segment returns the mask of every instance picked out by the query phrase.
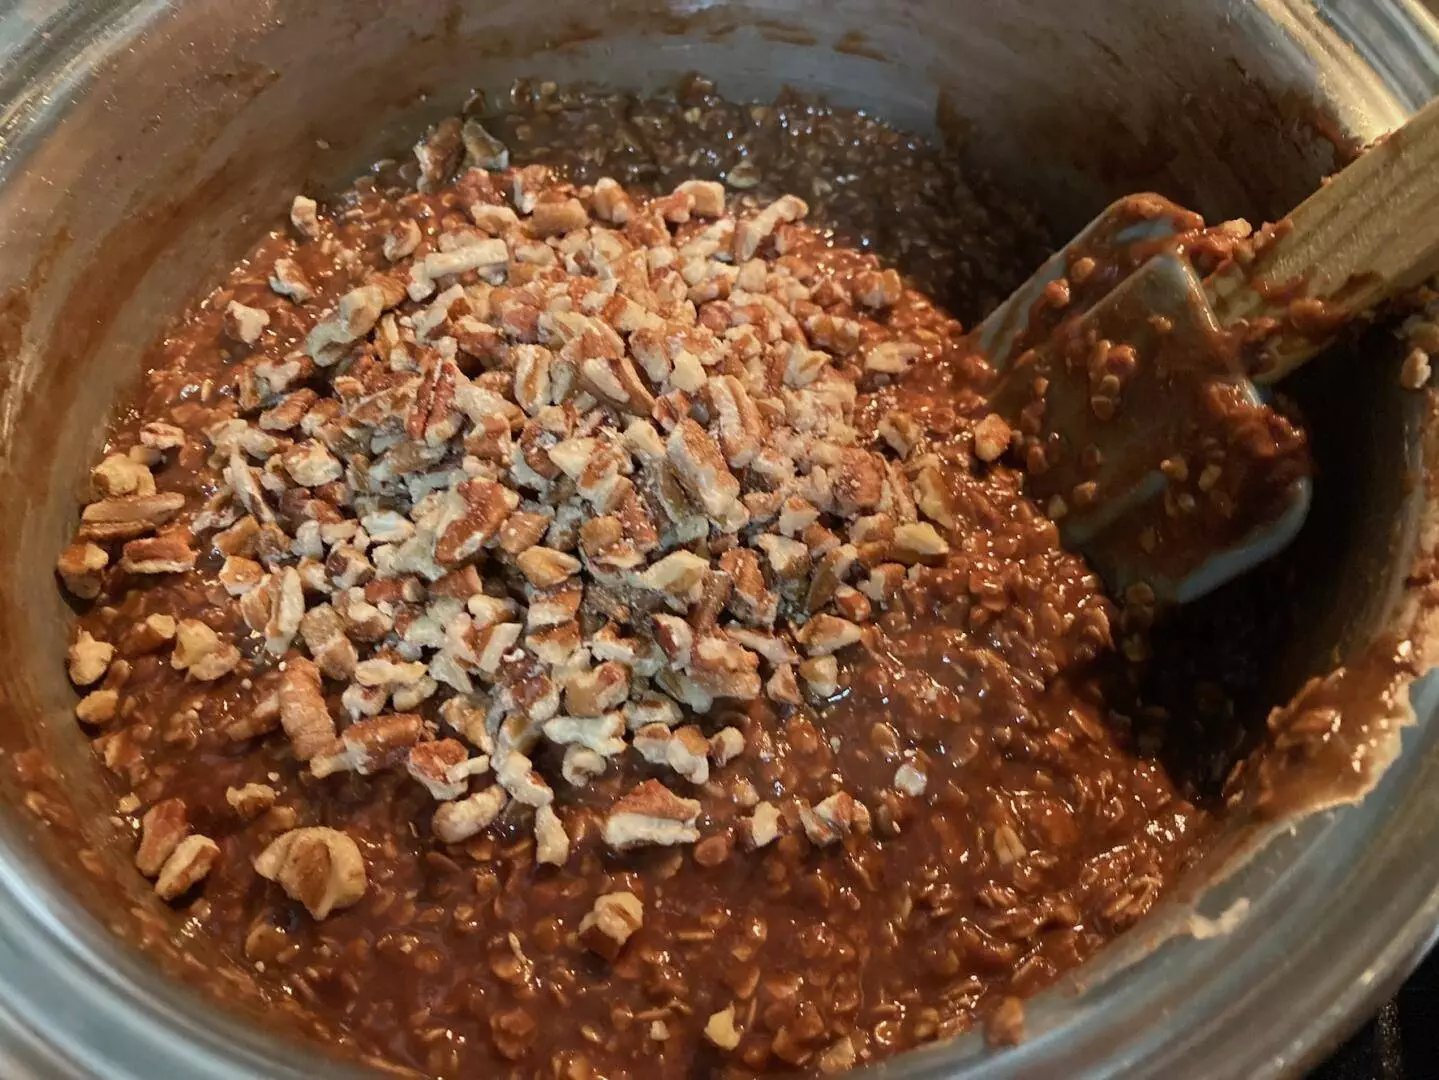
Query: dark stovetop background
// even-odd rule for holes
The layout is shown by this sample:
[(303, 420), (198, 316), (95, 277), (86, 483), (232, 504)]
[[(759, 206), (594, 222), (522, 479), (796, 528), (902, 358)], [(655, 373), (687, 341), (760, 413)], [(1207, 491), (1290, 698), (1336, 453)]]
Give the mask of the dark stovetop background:
[(1310, 1074), (1309, 1080), (1431, 1080), (1439, 1077), (1439, 951), (1435, 952), (1418, 970), (1391, 1001), (1323, 1065)]

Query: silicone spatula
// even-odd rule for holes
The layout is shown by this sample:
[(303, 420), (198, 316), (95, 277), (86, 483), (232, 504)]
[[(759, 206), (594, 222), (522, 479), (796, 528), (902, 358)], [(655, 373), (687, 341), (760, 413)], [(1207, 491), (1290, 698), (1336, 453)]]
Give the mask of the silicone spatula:
[[(1309, 507), (1312, 480), (1302, 432), (1269, 407), (1265, 389), (1324, 348), (1345, 324), (1439, 272), (1439, 104), (1437, 99), (1356, 159), (1286, 217), (1243, 244), (1157, 194), (1131, 195), (1112, 204), (985, 320), (974, 339), (998, 374), (989, 403), (1016, 430), (1009, 453), (1026, 467), (1026, 488), (1056, 517), (1065, 541), (1085, 553), (1113, 590), (1144, 583), (1162, 600), (1181, 603), (1197, 598), (1280, 551), (1298, 533)], [(1205, 280), (1193, 268), (1201, 245), (1218, 265)]]

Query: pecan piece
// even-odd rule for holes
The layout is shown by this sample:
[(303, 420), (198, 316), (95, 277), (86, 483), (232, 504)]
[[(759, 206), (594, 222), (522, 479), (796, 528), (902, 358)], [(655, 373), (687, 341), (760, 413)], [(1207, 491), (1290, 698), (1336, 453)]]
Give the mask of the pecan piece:
[(811, 808), (802, 806), (800, 810), (801, 823), (811, 842), (818, 846), (826, 846), (852, 834), (860, 835), (867, 834), (870, 828), (870, 814), (866, 807), (847, 793), (842, 791), (833, 794)]
[(83, 540), (119, 540), (130, 539), (151, 533), (174, 518), (184, 506), (184, 496), (176, 491), (144, 495), (133, 495), (109, 498), (90, 504), (82, 511), (79, 538)]
[(144, 424), (141, 428), (139, 434), (141, 445), (150, 449), (162, 451), (183, 448), (187, 442), (184, 430), (176, 425), (160, 421), (153, 421)]
[(604, 662), (588, 671), (579, 673), (565, 680), (564, 687), (565, 707), (570, 714), (577, 717), (595, 717), (600, 716), (621, 705), (629, 695), (629, 672), (623, 665), (615, 662)]
[(160, 898), (167, 901), (175, 900), (189, 891), (211, 872), (220, 855), (220, 848), (214, 840), (196, 833), (183, 839), (166, 861), (159, 872), (154, 888)]
[(277, 294), (288, 298), (297, 304), (301, 304), (313, 298), (314, 290), (296, 261), (288, 258), (280, 258), (275, 261), (268, 281), (271, 290)]
[(81, 629), (67, 653), (69, 678), (77, 686), (84, 687), (96, 683), (105, 675), (115, 654), (114, 645), (95, 639), (87, 630)]
[(764, 627), (773, 626), (778, 614), (779, 596), (767, 589), (757, 555), (749, 548), (737, 547), (723, 553), (718, 561), (719, 568), (730, 576), (733, 585), (727, 600), (727, 606), (736, 618), (750, 625)]
[(250, 822), (269, 809), (276, 803), (277, 792), (267, 784), (248, 783), (240, 787), (227, 787), (226, 792), (226, 800), (229, 805), (242, 820)]
[(863, 355), (864, 366), (867, 371), (887, 375), (899, 375), (905, 372), (922, 353), (921, 347), (917, 343), (888, 341), (876, 344), (866, 349)]
[(270, 315), (264, 310), (248, 306), (232, 300), (226, 306), (223, 318), (224, 331), (231, 340), (239, 344), (254, 345), (270, 322)]
[(997, 461), (1009, 447), (1013, 433), (1007, 422), (999, 414), (989, 413), (974, 428), (974, 453), (982, 461), (987, 463)]
[(677, 194), (688, 196), (691, 201), (693, 212), (703, 217), (720, 218), (725, 214), (725, 194), (724, 185), (716, 181), (690, 180), (678, 185), (675, 190)]
[(99, 689), (88, 694), (78, 702), (75, 708), (75, 714), (78, 720), (89, 725), (102, 725), (114, 719), (118, 711), (119, 701), (118, 691), (114, 689)]
[(554, 796), (552, 790), (534, 769), (531, 761), (526, 755), (516, 750), (509, 750), (499, 757), (495, 767), (496, 779), (504, 790), (520, 804), (536, 807), (552, 803)]
[(610, 177), (602, 177), (594, 185), (592, 203), (594, 212), (601, 220), (618, 225), (625, 225), (635, 213), (635, 206), (629, 195), (620, 184)]
[(483, 477), (473, 477), (460, 483), (454, 490), (461, 510), (445, 528), (435, 545), (435, 558), (442, 567), (453, 568), (473, 557), (496, 535), (518, 503), (518, 496), (493, 480)]
[(297, 485), (310, 488), (319, 487), (343, 478), (344, 468), (326, 446), (318, 440), (311, 439), (296, 444), (280, 454), (280, 462)]
[(288, 831), (271, 842), (254, 860), (255, 871), (263, 877), (279, 884), (290, 897), (304, 905), (314, 919), (323, 920), (335, 910), (352, 906), (362, 897), (367, 887), (365, 864), (357, 845), (346, 833), (328, 827), (307, 827)]
[(549, 547), (536, 545), (528, 548), (516, 557), (517, 566), (533, 586), (543, 589), (552, 588), (561, 584), (581, 570), (580, 560), (569, 554)]
[(344, 621), (330, 604), (320, 604), (306, 611), (299, 624), (299, 633), (313, 659), (325, 676), (340, 681), (351, 679), (358, 661), (356, 646), (346, 637)]
[(351, 344), (370, 333), (378, 322), (381, 314), (390, 304), (386, 292), (379, 284), (369, 283), (354, 288), (341, 297), (337, 309), (312, 329), (306, 340), (306, 352), (322, 367), (334, 365), (344, 356)]
[(876, 427), (877, 433), (901, 458), (908, 458), (923, 438), (925, 431), (923, 425), (910, 414), (899, 409), (891, 409), (883, 416)]
[(382, 244), (382, 254), (388, 262), (396, 262), (413, 254), (422, 240), (422, 232), (417, 222), (407, 219), (396, 222), (386, 234)]
[(431, 826), (436, 837), (445, 843), (460, 843), (476, 835), (492, 823), (509, 800), (504, 789), (497, 784), (464, 799), (444, 803), (436, 809)]
[[(770, 237), (781, 223), (791, 223), (804, 217), (808, 212), (808, 205), (802, 200), (792, 195), (783, 195), (753, 217), (737, 223), (734, 233), (734, 257), (737, 263), (742, 263), (754, 257), (765, 240)], [(730, 180), (731, 186), (738, 186), (733, 178), (734, 169)]]
[(537, 544), (545, 535), (553, 519), (550, 514), (531, 511), (516, 511), (507, 517), (498, 534), (498, 546), (508, 554), (516, 556)]
[(902, 793), (916, 798), (923, 795), (927, 786), (927, 777), (911, 762), (905, 762), (896, 769), (893, 784), (894, 788)]
[(740, 483), (729, 470), (720, 448), (704, 429), (687, 416), (676, 424), (666, 443), (667, 456), (686, 492), (700, 504), (711, 519), (725, 527), (737, 528), (744, 523), (745, 511), (739, 501)]
[(153, 495), (156, 489), (153, 476), (147, 466), (122, 453), (109, 455), (91, 470), (92, 481), (101, 496), (114, 497), (137, 495)]
[(949, 553), (950, 546), (931, 524), (921, 522), (904, 524), (897, 527), (891, 545), (891, 552), (894, 559), (905, 565), (939, 562)]
[(290, 218), (292, 225), (301, 236), (307, 239), (316, 239), (321, 231), (318, 216), (318, 205), (315, 200), (298, 193), (293, 199), (290, 212)]
[(274, 656), (281, 656), (286, 652), (299, 628), (305, 609), (302, 580), (296, 567), (288, 567), (279, 572), (269, 617), (264, 626), (265, 650)]
[(623, 891), (603, 895), (597, 898), (590, 912), (586, 914), (579, 925), (579, 938), (587, 948), (611, 962), (615, 960), (631, 936), (644, 924), (644, 908), (642, 902), (631, 892)]
[(854, 283), (854, 295), (859, 304), (865, 307), (877, 310), (892, 307), (900, 300), (903, 290), (902, 281), (897, 271), (890, 269), (882, 271), (865, 271), (856, 276)]
[(822, 613), (814, 616), (797, 632), (796, 638), (810, 656), (828, 655), (859, 641), (862, 635), (860, 627), (845, 619)]
[(184, 802), (177, 798), (169, 798), (157, 803), (146, 812), (141, 821), (141, 840), (134, 859), (136, 866), (143, 875), (149, 878), (158, 876), (166, 861), (189, 832), (188, 817)]
[(94, 599), (99, 593), (103, 581), (102, 572), (108, 564), (109, 557), (105, 550), (94, 543), (80, 541), (67, 546), (57, 560), (56, 569), (66, 589), (79, 599)]
[(820, 700), (833, 696), (839, 689), (837, 660), (831, 655), (820, 655), (804, 661), (798, 666), (799, 675), (805, 682), (808, 690), (812, 696)]
[(638, 586), (679, 600), (690, 601), (696, 600), (709, 569), (708, 561), (688, 551), (674, 551), (635, 576), (634, 581)]
[(709, 379), (704, 386), (705, 396), (718, 429), (720, 445), (728, 464), (735, 468), (748, 466), (760, 448), (765, 432), (764, 421), (741, 381), (733, 375), (721, 375)]
[(704, 1027), (704, 1035), (709, 1042), (722, 1050), (731, 1051), (738, 1047), (742, 1037), (735, 1025), (735, 1008), (732, 1004), (725, 1009), (711, 1014)]
[(701, 785), (709, 780), (709, 743), (697, 727), (689, 725), (672, 730), (664, 724), (648, 724), (634, 733), (633, 742), (634, 749), (649, 763), (669, 767), (692, 784)]
[(535, 816), (536, 859), (538, 863), (558, 866), (567, 861), (570, 849), (570, 840), (558, 816), (549, 804), (537, 808)]
[(938, 470), (932, 467), (926, 467), (919, 472), (914, 481), (915, 502), (919, 511), (932, 520), (947, 529), (953, 529), (957, 523), (950, 505), (948, 490)]
[(729, 726), (720, 730), (708, 740), (709, 753), (717, 767), (723, 767), (740, 755), (745, 747), (745, 738), (738, 728)]
[(793, 665), (789, 663), (779, 664), (765, 686), (767, 696), (772, 700), (782, 704), (799, 706), (803, 701)]
[(422, 742), (410, 748), (406, 758), (406, 769), (410, 776), (425, 786), (433, 798), (441, 802), (457, 799), (466, 792), (469, 776), (479, 769), (468, 767), (469, 752), (461, 741), (448, 738), (430, 742)]
[(120, 567), (126, 572), (136, 574), (182, 573), (194, 568), (198, 555), (182, 535), (173, 534), (130, 540), (123, 545)]
[(588, 213), (578, 199), (569, 198), (560, 200), (537, 202), (531, 212), (528, 224), (529, 230), (534, 237), (543, 238), (559, 235), (583, 228), (589, 223)]
[(321, 674), (315, 664), (307, 659), (295, 657), (286, 662), (279, 689), (279, 717), (281, 725), (291, 742), (294, 755), (299, 761), (308, 762), (319, 754), (332, 750), (336, 741), (335, 724), (327, 709), (321, 687)]
[(424, 723), (416, 713), (392, 713), (357, 722), (348, 727), (339, 737), (339, 745), (313, 757), (309, 762), (311, 773), (319, 778), (343, 771), (352, 771), (362, 775), (368, 775), (395, 763), (425, 735)]
[(755, 807), (751, 815), (743, 820), (748, 846), (755, 850), (766, 846), (779, 836), (781, 817), (778, 807), (768, 802), (760, 802)]
[(698, 801), (678, 797), (659, 781), (651, 779), (643, 782), (615, 802), (606, 818), (603, 829), (604, 841), (615, 850), (622, 851), (645, 845), (671, 845), (694, 842), (700, 838), (696, 823), (701, 807)]

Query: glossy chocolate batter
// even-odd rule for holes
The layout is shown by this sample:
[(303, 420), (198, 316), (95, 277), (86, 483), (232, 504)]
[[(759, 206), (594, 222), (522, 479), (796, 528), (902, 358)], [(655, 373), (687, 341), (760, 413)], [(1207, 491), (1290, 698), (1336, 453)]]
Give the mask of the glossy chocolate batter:
[[(1018, 1037), (1024, 998), (1137, 921), (1202, 847), (1210, 822), (1135, 743), (1101, 687), (1124, 678), (1129, 660), (1115, 648), (1118, 612), (1082, 559), (1060, 548), (1056, 526), (1021, 490), (1022, 470), (985, 425), (988, 369), (968, 352), (959, 321), (981, 315), (1039, 260), (1044, 239), (1028, 214), (962, 174), (949, 156), (861, 117), (799, 102), (733, 107), (696, 81), (671, 100), (644, 102), (529, 87), (487, 124), (511, 157), (468, 171), (458, 123), (430, 133), (414, 165), (384, 165), (350, 192), (265, 238), (223, 285), (175, 324), (105, 451), (150, 464), (157, 492), (184, 497), (159, 530), (180, 549), (129, 548), (124, 531), (90, 537), (113, 555), (102, 569), (70, 564), (67, 582), (87, 592), (79, 627), (114, 650), (86, 686), (96, 748), (116, 776), (158, 889), (277, 995), (292, 995), (328, 1021), (350, 1046), (426, 1076), (682, 1077), (841, 1070), (991, 1020), (997, 1038)], [(556, 737), (529, 750), (567, 841), (563, 858), (546, 857), (538, 809), (515, 795), (488, 826), (447, 844), (437, 834), (436, 795), (416, 778), (414, 747), (446, 738), (473, 756), (483, 739), (456, 739), (445, 685), (383, 714), (416, 717), (409, 740), (316, 776), (341, 743), (302, 753), (284, 696), (317, 648), (247, 624), (226, 557), (201, 509), (239, 498), (233, 460), (216, 456), (216, 424), (289, 406), (325, 424), (351, 379), (369, 393), (409, 376), (369, 340), (332, 368), (311, 368), (282, 392), (247, 401), (259, 366), (286, 364), (346, 293), (439, 251), (439, 238), (512, 203), (532, 178), (540, 206), (569, 206), (648, 250), (693, 241), (709, 226), (697, 204), (674, 212), (676, 185), (717, 176), (725, 182), (726, 214), (752, 222), (785, 191), (808, 203), (808, 214), (760, 238), (757, 270), (803, 283), (791, 309), (837, 380), (853, 388), (853, 446), (939, 484), (917, 487), (937, 544), (905, 556), (882, 502), (866, 503), (843, 455), (834, 460), (836, 500), (799, 540), (819, 562), (842, 540), (854, 543), (857, 571), (827, 599), (780, 603), (807, 661), (760, 664), (765, 689), (684, 701), (684, 721), (710, 741), (737, 732), (739, 751), (710, 749), (703, 780), (627, 748), (582, 785), (568, 783)], [(474, 386), (513, 387), (513, 350), (530, 333), (503, 313), (511, 294), (562, 269), (520, 270), (511, 236), (508, 272), (453, 361)], [(671, 845), (617, 845), (610, 831), (616, 800), (648, 781), (697, 804), (694, 839)], [(328, 847), (324, 890), (264, 869), (262, 854), (297, 827), (341, 832), (364, 862), (360, 893), (332, 877), (351, 849)], [(354, 475), (258, 496), (287, 538), (307, 518), (341, 523), (355, 515)], [(723, 597), (696, 601), (687, 618), (698, 634), (741, 624), (729, 592), (743, 576), (725, 557), (748, 543), (717, 526), (689, 547), (727, 569)], [(356, 585), (368, 605), (393, 605), (395, 636), (457, 579), (383, 574)], [(581, 611), (586, 637), (614, 624), (641, 635), (660, 623), (637, 602)], [(804, 637), (822, 607), (857, 635), (826, 653)], [(505, 566), (507, 599), (535, 604), (538, 589), (493, 549), (467, 565)], [(300, 560), (260, 536), (242, 550), (277, 576)], [(765, 492), (725, 443), (753, 522), (765, 513)], [(341, 679), (324, 679), (325, 706), (341, 737), (351, 726)], [(627, 224), (605, 207), (598, 179), (617, 179), (636, 209)], [(122, 567), (125, 552), (195, 562), (172, 573)], [(384, 633), (359, 640), (359, 658), (404, 655)], [(701, 327), (742, 305), (718, 297), (697, 301)], [(218, 641), (191, 649), (170, 639), (198, 622)], [(862, 296), (890, 289), (886, 266), (904, 270), (905, 286), (873, 304)], [(664, 394), (650, 413), (663, 433), (678, 424)], [(615, 406), (595, 431), (623, 429), (635, 412)], [(268, 429), (288, 447), (302, 429), (281, 416)], [(311, 296), (280, 295), (270, 280), (303, 280)], [(427, 308), (411, 295), (392, 307), (415, 322)], [(761, 837), (759, 805), (774, 806), (772, 838)], [(600, 559), (579, 530), (585, 577)], [(529, 210), (523, 243), (549, 232)], [(465, 453), (484, 462), (483, 440), (465, 435)], [(404, 427), (422, 441), (435, 411)], [(834, 684), (810, 662), (834, 654)], [(555, 166), (555, 176), (514, 171), (526, 162)], [(394, 257), (414, 223), (420, 247)], [(568, 229), (539, 244), (562, 253)], [(716, 425), (712, 398), (692, 413)], [(770, 563), (763, 585), (784, 593)], [(483, 289), (473, 269), (458, 284)], [(533, 663), (520, 649), (504, 665)]]

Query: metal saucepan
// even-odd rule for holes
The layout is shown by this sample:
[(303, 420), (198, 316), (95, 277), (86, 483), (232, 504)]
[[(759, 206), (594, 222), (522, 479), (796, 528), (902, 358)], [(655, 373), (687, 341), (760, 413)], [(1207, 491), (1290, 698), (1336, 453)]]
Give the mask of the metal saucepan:
[[(1154, 188), (1218, 217), (1268, 218), (1297, 203), (1336, 162), (1336, 147), (1364, 142), (1395, 125), (1439, 86), (1439, 32), (1414, 0), (1169, 0), (949, 0), (553, 0), (545, 5), (504, 0), (271, 0), (237, 5), (204, 0), (19, 0), (0, 8), (0, 666), (0, 1070), (8, 1078), (307, 1077), (349, 1075), (348, 1068), (280, 1039), (222, 998), (243, 999), (244, 973), (174, 946), (188, 928), (154, 906), (113, 839), (112, 796), (76, 724), (62, 666), (68, 614), (49, 569), (72, 527), (77, 494), (117, 394), (168, 317), (220, 276), (301, 188), (338, 184), (460, 102), (471, 86), (502, 87), (521, 74), (644, 89), (698, 69), (732, 97), (769, 97), (785, 84), (870, 110), (901, 127), (931, 131), (942, 113), (978, 161), (1046, 207), (1061, 236), (1117, 193)], [(1421, 692), (1400, 755), (1365, 801), (1279, 829), (1239, 864), (1207, 868), (1096, 961), (1031, 1003), (1027, 1043), (995, 1057), (974, 1037), (912, 1053), (886, 1067), (894, 1077), (1171, 1075), (1268, 1077), (1294, 1071), (1333, 1044), (1414, 965), (1439, 923), (1439, 701)], [(1426, 449), (1436, 427), (1429, 398), (1399, 389), (1397, 348), (1382, 332), (1363, 342), (1364, 364), (1331, 356), (1292, 388), (1310, 416), (1321, 476), (1314, 514), (1292, 557), (1303, 570), (1295, 635), (1274, 645), (1273, 701), (1401, 620), (1423, 615), (1407, 573), (1434, 540)]]

